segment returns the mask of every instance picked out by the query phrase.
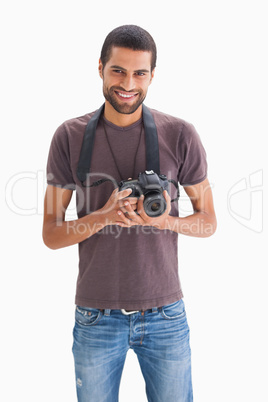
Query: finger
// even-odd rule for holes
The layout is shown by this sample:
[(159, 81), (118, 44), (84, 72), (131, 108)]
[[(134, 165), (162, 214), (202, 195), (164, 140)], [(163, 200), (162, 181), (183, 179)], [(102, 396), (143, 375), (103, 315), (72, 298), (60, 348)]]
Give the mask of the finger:
[(164, 190), (163, 194), (166, 201), (170, 201), (171, 199), (171, 198), (167, 190)]
[(138, 198), (136, 197), (128, 197), (127, 201), (131, 204), (137, 204), (138, 200)]
[(138, 215), (131, 205), (126, 201), (125, 202), (125, 206), (124, 208), (126, 212), (125, 213), (127, 214), (126, 217), (131, 219), (131, 221), (133, 221), (140, 225), (142, 225), (144, 223), (142, 218)]
[[(131, 214), (133, 212), (132, 216), (134, 217), (136, 215), (136, 208), (133, 208), (132, 211), (127, 210), (125, 207), (121, 207), (120, 209), (125, 215), (126, 213)], [(135, 215), (134, 214), (135, 212)]]
[(167, 203), (167, 207), (166, 209), (168, 213), (170, 212), (171, 208), (171, 198), (168, 192), (165, 190), (163, 193), (165, 199)]
[(124, 207), (120, 207), (120, 209), (124, 214), (128, 213), (127, 209)]
[(131, 216), (135, 216), (136, 214), (133, 209), (133, 206), (127, 201), (124, 202), (124, 207), (121, 208), (121, 211), (123, 208), (125, 213), (126, 212)]
[[(134, 206), (137, 205), (138, 200), (137, 197), (128, 197), (127, 201), (132, 205)], [(118, 201), (118, 205), (120, 208), (124, 206), (125, 199), (121, 199)]]
[(122, 222), (127, 224), (131, 224), (131, 219), (127, 218), (125, 214), (120, 210), (121, 211), (117, 211), (117, 215), (121, 218), (119, 219), (123, 221)]
[(144, 200), (144, 195), (141, 195), (138, 201), (137, 210), (138, 214), (142, 216), (146, 215), (145, 213), (143, 204)]
[(122, 211), (121, 210), (117, 212), (118, 216), (120, 217), (120, 221), (118, 221), (127, 225), (127, 226), (131, 226), (134, 222), (132, 222), (132, 220), (126, 217)]
[(129, 196), (132, 192), (132, 189), (124, 189), (126, 190), (118, 191), (117, 195), (117, 199), (119, 200)]

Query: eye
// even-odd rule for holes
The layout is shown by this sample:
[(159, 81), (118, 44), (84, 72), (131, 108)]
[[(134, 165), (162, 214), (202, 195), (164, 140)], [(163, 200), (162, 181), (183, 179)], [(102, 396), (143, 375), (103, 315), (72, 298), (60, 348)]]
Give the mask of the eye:
[(142, 72), (136, 72), (136, 75), (140, 76), (144, 76), (146, 74)]
[(112, 71), (119, 74), (124, 72), (121, 70), (114, 70)]

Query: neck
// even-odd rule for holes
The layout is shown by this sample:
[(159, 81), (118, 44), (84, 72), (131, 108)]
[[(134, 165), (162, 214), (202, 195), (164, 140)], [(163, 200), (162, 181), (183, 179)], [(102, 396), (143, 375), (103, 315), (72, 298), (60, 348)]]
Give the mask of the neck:
[(142, 105), (140, 105), (136, 111), (134, 113), (130, 114), (123, 114), (116, 111), (108, 101), (105, 101), (104, 117), (109, 121), (114, 124), (121, 127), (126, 127), (133, 124), (134, 123), (139, 120), (142, 116)]

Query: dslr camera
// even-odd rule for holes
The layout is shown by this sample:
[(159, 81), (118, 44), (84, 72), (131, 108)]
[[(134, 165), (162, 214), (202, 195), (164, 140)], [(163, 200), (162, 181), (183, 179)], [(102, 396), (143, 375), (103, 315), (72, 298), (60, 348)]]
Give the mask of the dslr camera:
[(139, 197), (144, 194), (144, 200), (143, 204), (146, 214), (151, 217), (156, 217), (160, 216), (165, 212), (167, 205), (166, 201), (163, 195), (163, 191), (168, 189), (169, 183), (166, 176), (162, 174), (158, 175), (152, 170), (139, 173), (138, 179), (134, 180), (130, 179), (119, 183), (119, 191), (122, 191), (126, 189), (131, 189), (132, 193), (127, 197)]

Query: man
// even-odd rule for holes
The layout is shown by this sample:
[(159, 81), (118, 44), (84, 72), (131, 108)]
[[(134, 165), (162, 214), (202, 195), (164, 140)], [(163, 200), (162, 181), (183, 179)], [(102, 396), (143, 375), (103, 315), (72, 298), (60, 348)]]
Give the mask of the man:
[[(161, 173), (183, 185), (192, 202), (194, 214), (179, 219), (177, 204), (171, 202), (172, 189), (163, 192), (166, 209), (160, 216), (151, 217), (144, 210), (144, 196), (134, 197), (130, 188), (119, 192), (115, 182), (131, 179), (137, 179), (139, 174), (146, 171), (145, 116), (143, 110), (143, 102), (154, 76), (156, 61), (156, 47), (150, 33), (134, 25), (125, 25), (115, 29), (105, 38), (99, 62), (99, 74), (103, 81), (103, 92), (105, 99), (104, 111), (98, 120), (91, 160), (90, 172), (85, 183), (81, 183), (77, 171), (86, 127), (96, 112), (66, 121), (57, 130), (52, 141), (47, 165), (48, 185), (45, 200), (43, 239), (48, 248), (56, 249), (79, 243), (79, 273), (77, 281), (75, 321), (73, 351), (75, 363), (78, 402), (118, 402), (119, 385), (127, 351), (131, 347), (137, 355), (145, 381), (148, 402), (192, 402), (191, 365), (189, 332), (178, 274), (177, 247), (178, 233), (193, 236), (206, 237), (212, 235), (217, 227), (210, 185), (207, 178), (206, 155), (200, 139), (193, 126), (183, 120), (150, 109), (157, 131)], [(65, 213), (74, 191), (76, 189), (78, 220), (65, 221)], [(90, 187), (93, 182), (104, 178), (112, 179), (96, 187)]]

